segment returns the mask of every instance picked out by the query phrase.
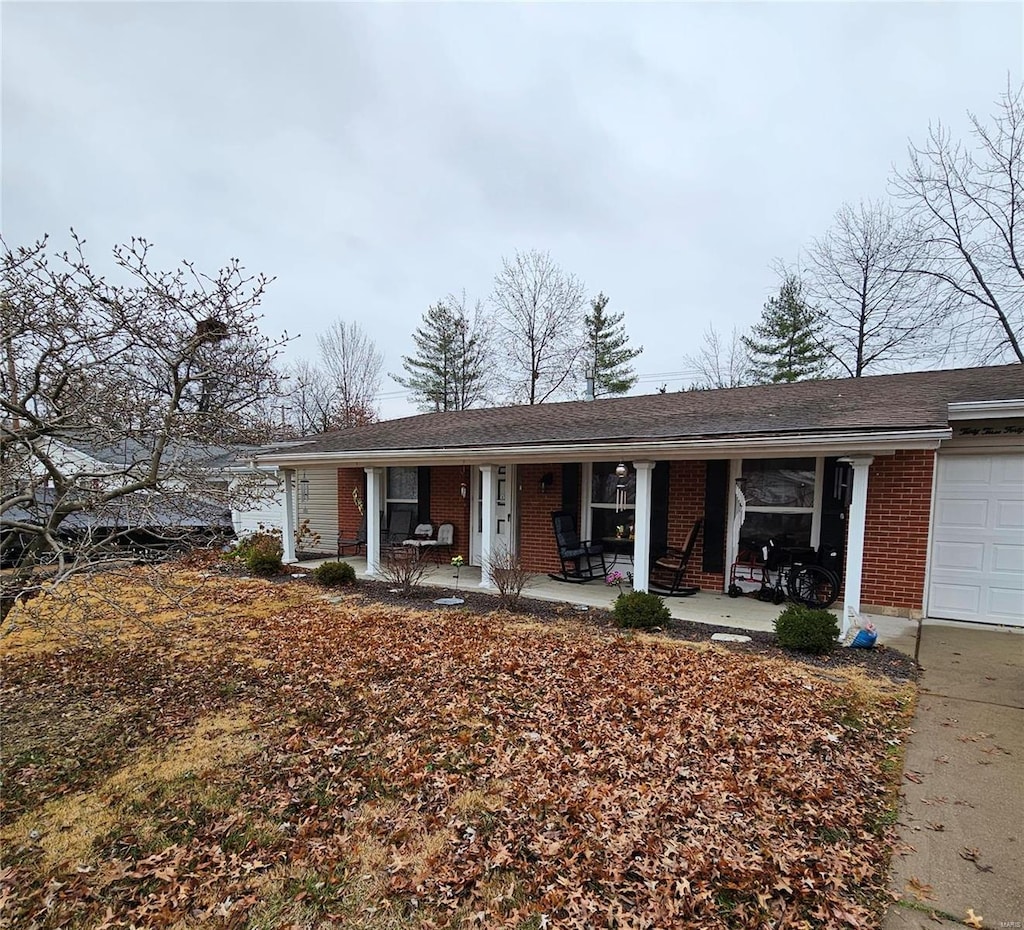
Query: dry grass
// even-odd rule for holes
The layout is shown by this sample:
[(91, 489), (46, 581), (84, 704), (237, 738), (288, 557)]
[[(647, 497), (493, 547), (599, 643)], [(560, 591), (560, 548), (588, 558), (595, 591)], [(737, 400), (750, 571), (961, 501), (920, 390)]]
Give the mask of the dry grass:
[(91, 859), (95, 842), (111, 831), (115, 825), (127, 819), (126, 811), (131, 802), (188, 775), (200, 780), (221, 771), (256, 752), (258, 748), (250, 720), (243, 707), (231, 712), (201, 719), (191, 733), (163, 749), (147, 748), (92, 790), (53, 800), (0, 829), (0, 842), (13, 845), (31, 839), (41, 848), (44, 865), (51, 868), (63, 864), (77, 866)]
[[(3, 694), (18, 756), (4, 759), (11, 786), (0, 834), (11, 863), (0, 879), (14, 927), (45, 913), (38, 927), (98, 927), (109, 908), (120, 925), (186, 928), (217, 925), (257, 928), (341, 926), (358, 930), (483, 926), (537, 928), (541, 913), (567, 915), (581, 900), (606, 909), (575, 925), (608, 926), (618, 901), (654, 909), (671, 878), (693, 884), (685, 918), (660, 917), (652, 926), (760, 927), (815, 907), (832, 915), (833, 898), (805, 905), (779, 891), (813, 864), (823, 874), (860, 877), (840, 908), (865, 914), (884, 867), (884, 844), (860, 821), (887, 798), (884, 781), (899, 753), (898, 727), (914, 693), (856, 671), (815, 669), (645, 634), (601, 631), (570, 616), (559, 622), (524, 621), (515, 615), (402, 611), (350, 598), (331, 603), (303, 586), (205, 578), (188, 572), (153, 586), (137, 575), (110, 618), (94, 620), (104, 636), (138, 614), (120, 650), (63, 637), (54, 625), (21, 630), (3, 644), (5, 672), (13, 678)], [(728, 857), (742, 857), (768, 843), (773, 859), (740, 864), (724, 879)], [(95, 595), (93, 606), (119, 599), (114, 585)], [(787, 740), (789, 714), (800, 722), (798, 740)], [(818, 822), (828, 823), (829, 843), (814, 841)]]

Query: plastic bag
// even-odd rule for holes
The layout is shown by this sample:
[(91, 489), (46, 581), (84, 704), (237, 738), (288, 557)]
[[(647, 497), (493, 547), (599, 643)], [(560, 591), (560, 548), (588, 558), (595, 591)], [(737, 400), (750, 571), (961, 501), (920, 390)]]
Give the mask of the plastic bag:
[(850, 648), (873, 648), (877, 640), (877, 634), (874, 630), (860, 629), (850, 644)]

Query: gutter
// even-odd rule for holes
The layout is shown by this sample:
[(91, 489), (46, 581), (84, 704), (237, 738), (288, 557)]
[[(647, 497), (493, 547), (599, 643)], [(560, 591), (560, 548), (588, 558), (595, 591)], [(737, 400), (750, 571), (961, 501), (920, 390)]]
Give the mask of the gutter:
[(948, 404), (948, 416), (950, 420), (1007, 418), (1014, 417), (1024, 417), (1024, 399), (1011, 399), (1007, 400), (969, 402), (956, 402)]
[(438, 464), (482, 464), (499, 461), (551, 463), (609, 459), (632, 460), (731, 458), (749, 452), (761, 457), (798, 455), (804, 453), (819, 455), (888, 454), (905, 449), (937, 449), (940, 443), (953, 437), (950, 427), (932, 427), (913, 430), (884, 431), (869, 433), (851, 431), (842, 433), (700, 439), (628, 440), (596, 442), (485, 446), (446, 448), (351, 450), (258, 457), (259, 464), (295, 467), (320, 463), (372, 467), (400, 464), (415, 465)]

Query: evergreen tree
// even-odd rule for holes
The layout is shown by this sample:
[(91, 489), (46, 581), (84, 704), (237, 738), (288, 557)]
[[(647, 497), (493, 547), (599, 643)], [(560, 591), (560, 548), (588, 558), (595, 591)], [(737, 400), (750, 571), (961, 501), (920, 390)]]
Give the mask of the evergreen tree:
[(764, 305), (761, 321), (752, 328), (752, 336), (743, 336), (743, 342), (750, 356), (752, 380), (756, 383), (776, 383), (819, 378), (825, 374), (828, 349), (821, 335), (821, 320), (814, 308), (809, 305), (803, 294), (803, 286), (798, 276), (791, 272), (785, 272), (778, 296), (769, 299)]
[(594, 396), (625, 394), (637, 383), (637, 375), (629, 363), (643, 352), (643, 347), (630, 348), (623, 321), (624, 313), (607, 312), (608, 297), (601, 293), (591, 301), (591, 312), (585, 315), (584, 324), (586, 343), (586, 363), (594, 378)]
[(391, 375), (395, 380), (411, 392), (420, 409), (434, 412), (466, 409), (486, 398), (488, 333), (480, 320), (470, 321), (464, 302), (451, 296), (430, 306), (424, 314), (422, 322), (413, 335), (416, 351), (413, 356), (403, 356), (402, 363), (406, 375)]

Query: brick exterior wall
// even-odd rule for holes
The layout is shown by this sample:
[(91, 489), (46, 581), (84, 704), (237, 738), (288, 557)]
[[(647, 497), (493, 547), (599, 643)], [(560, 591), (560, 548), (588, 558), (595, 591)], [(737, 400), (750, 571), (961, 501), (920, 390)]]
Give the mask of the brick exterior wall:
[[(517, 467), (517, 482), (519, 490), (519, 551), (521, 563), (529, 570), (538, 573), (559, 572), (561, 567), (554, 540), (551, 518), (551, 512), (562, 509), (562, 464), (528, 464)], [(554, 479), (546, 491), (541, 491), (541, 478), (549, 472)]]
[(366, 501), (366, 475), (364, 469), (360, 467), (346, 467), (337, 469), (338, 479), (338, 530), (341, 538), (353, 539), (361, 526), (362, 517), (353, 499), (353, 489), (358, 487), (360, 499), (365, 509)]
[[(468, 466), (453, 466), (432, 466), (430, 470), (430, 516), (436, 532), (438, 526), (443, 523), (451, 523), (454, 527), (454, 542), (451, 556), (460, 555), (469, 563), (470, 522), (470, 471)], [(461, 497), (461, 486), (464, 481), (467, 485), (467, 498)]]
[[(668, 463), (669, 475), (668, 546), (681, 549), (695, 520), (703, 518), (704, 510), (706, 463), (702, 461), (673, 461)], [(722, 592), (724, 584), (724, 573), (707, 573), (702, 570), (704, 546), (704, 535), (702, 531), (698, 538), (685, 574), (685, 584), (698, 586), (703, 590)], [(666, 467), (664, 461), (656, 467)]]
[(923, 610), (935, 453), (927, 450), (905, 450), (890, 456), (877, 456), (869, 469), (861, 602), (864, 610), (877, 606), (917, 615)]

